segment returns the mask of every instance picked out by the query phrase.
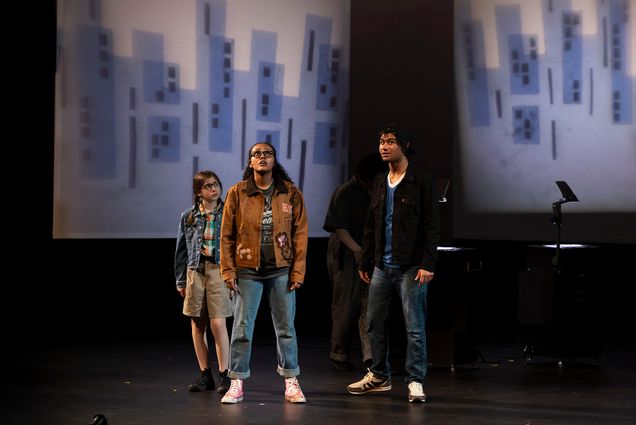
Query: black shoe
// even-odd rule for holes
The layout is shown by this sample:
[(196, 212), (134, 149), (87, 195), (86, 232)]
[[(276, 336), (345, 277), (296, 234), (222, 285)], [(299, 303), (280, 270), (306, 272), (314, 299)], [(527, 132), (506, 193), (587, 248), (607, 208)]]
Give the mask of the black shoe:
[(231, 379), (228, 375), (228, 370), (226, 369), (225, 371), (220, 373), (219, 376), (219, 384), (217, 388), (217, 393), (221, 394), (225, 394), (229, 389), (231, 384)]
[(354, 368), (353, 364), (348, 361), (340, 361), (332, 359), (330, 359), (331, 366), (334, 370), (341, 371), (349, 371), (354, 370)]
[(203, 372), (202, 370), (200, 377), (193, 383), (188, 387), (188, 392), (202, 392), (212, 390), (215, 388), (214, 380), (211, 373), (210, 369), (206, 368)]

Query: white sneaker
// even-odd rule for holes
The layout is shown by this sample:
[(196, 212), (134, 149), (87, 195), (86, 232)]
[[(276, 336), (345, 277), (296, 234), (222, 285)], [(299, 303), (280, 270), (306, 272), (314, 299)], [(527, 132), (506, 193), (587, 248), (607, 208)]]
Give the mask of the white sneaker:
[(286, 388), (285, 391), (285, 399), (292, 403), (305, 403), (306, 399), (304, 395), (296, 378), (294, 377), (292, 378), (286, 378), (285, 381)]
[(238, 402), (243, 400), (243, 395), (242, 380), (238, 379), (232, 379), (229, 390), (227, 392), (221, 400), (222, 404), (235, 404)]
[(409, 402), (419, 402), (423, 403), (426, 399), (426, 395), (423, 391), (422, 384), (417, 382), (412, 382), (408, 384), (409, 393), (408, 398)]

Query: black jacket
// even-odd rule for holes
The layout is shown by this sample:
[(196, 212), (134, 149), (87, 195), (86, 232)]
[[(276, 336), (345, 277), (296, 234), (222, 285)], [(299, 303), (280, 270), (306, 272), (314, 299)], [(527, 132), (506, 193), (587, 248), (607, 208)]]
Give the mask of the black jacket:
[[(409, 164), (403, 179), (396, 188), (394, 194), (394, 206), (392, 228), (392, 254), (393, 262), (401, 265), (403, 270), (415, 266), (433, 273), (437, 262), (437, 246), (439, 239), (439, 211), (435, 186), (432, 176), (420, 170)], [(374, 266), (383, 268), (382, 258), (384, 254), (385, 236), (385, 226), (384, 226), (387, 173), (383, 173), (376, 178), (369, 210), (364, 231), (362, 249), (362, 261), (359, 268), (371, 274)]]

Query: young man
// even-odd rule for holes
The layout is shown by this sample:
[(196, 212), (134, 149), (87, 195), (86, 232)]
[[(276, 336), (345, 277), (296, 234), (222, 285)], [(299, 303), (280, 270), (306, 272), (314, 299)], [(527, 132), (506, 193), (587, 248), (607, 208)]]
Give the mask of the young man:
[(411, 165), (406, 156), (413, 153), (412, 142), (403, 129), (398, 126), (387, 126), (380, 131), (379, 148), (380, 157), (389, 165), (388, 173), (378, 176), (375, 182), (368, 216), (365, 226), (362, 248), (362, 260), (359, 267), (359, 273), (362, 280), (370, 285), (367, 313), (368, 334), (373, 359), (372, 364), (364, 378), (348, 386), (347, 391), (352, 394), (363, 394), (376, 391), (387, 391), (391, 389), (391, 372), (388, 360), (388, 323), (392, 291), (396, 291), (401, 301), (407, 336), (407, 346), (405, 366), (409, 402), (424, 402), (426, 398), (422, 385), (427, 371), (426, 336), (425, 331), (427, 287), (432, 278), (437, 259), (437, 246), (439, 238), (439, 214), (433, 177)]

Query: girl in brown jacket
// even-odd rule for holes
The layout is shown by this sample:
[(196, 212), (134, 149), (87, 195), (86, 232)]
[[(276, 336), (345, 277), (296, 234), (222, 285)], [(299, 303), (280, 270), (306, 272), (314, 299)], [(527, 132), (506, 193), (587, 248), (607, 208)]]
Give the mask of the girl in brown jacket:
[(243, 399), (243, 380), (250, 376), (249, 364), (251, 353), (254, 325), (263, 290), (268, 298), (277, 340), (278, 373), (285, 378), (285, 400), (294, 403), (302, 403), (306, 401), (296, 377), (299, 375), (297, 339), (294, 325), (295, 309), (295, 290), (301, 286), (304, 280), (308, 234), (307, 216), (301, 192), (294, 185), (284, 169), (277, 161), (275, 147), (265, 141), (252, 146), (242, 181), (230, 188), (226, 198), (221, 229), (221, 272), (222, 278), (235, 297), (235, 315), (230, 346), (230, 370), (229, 375), (232, 379), (230, 388), (223, 398), (221, 403), (237, 403)]

